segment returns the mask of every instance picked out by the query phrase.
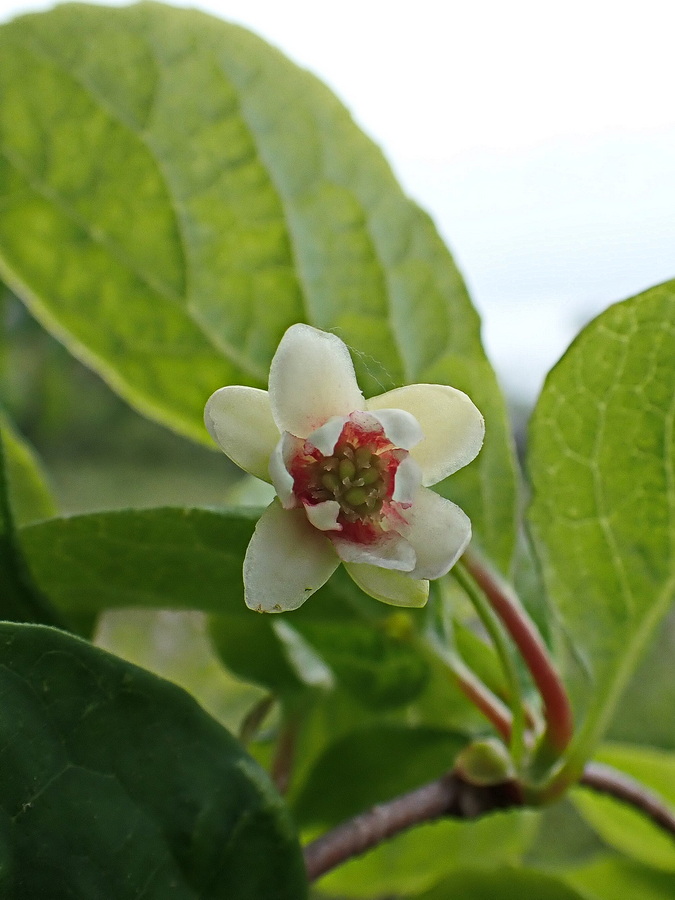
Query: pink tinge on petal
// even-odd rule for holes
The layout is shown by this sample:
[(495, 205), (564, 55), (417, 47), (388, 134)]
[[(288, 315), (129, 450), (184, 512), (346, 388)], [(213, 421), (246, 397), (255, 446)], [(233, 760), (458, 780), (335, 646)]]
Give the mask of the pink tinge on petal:
[(336, 416), (330, 419), (318, 429), (310, 433), (306, 441), (323, 456), (330, 456), (334, 451), (337, 442), (344, 428), (350, 417)]
[(415, 567), (417, 559), (415, 551), (410, 543), (396, 532), (388, 532), (378, 536), (377, 540), (367, 544), (363, 544), (348, 540), (344, 540), (339, 536), (331, 535), (332, 542), (338, 555), (343, 561), (353, 563), (365, 563), (389, 569), (405, 572), (411, 572)]
[(299, 504), (294, 491), (294, 481), (293, 476), (289, 470), (289, 465), (304, 445), (303, 441), (286, 432), (281, 437), (270, 457), (269, 466), (269, 475), (276, 492), (284, 508), (291, 509)]
[(392, 499), (403, 506), (408, 507), (412, 504), (422, 484), (422, 473), (420, 468), (414, 460), (410, 456), (406, 456), (400, 463), (396, 470), (395, 479), (395, 484)]

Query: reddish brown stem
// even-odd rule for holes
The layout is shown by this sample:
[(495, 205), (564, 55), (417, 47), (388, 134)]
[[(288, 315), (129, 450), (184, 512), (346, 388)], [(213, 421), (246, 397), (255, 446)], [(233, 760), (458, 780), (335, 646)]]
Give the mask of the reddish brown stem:
[(506, 742), (510, 741), (512, 725), (512, 716), (506, 706), (467, 668), (462, 665), (453, 667), (453, 673), (461, 690), (486, 718)]
[(466, 819), (475, 818), (490, 810), (516, 805), (520, 802), (512, 784), (507, 783), (486, 788), (467, 784), (454, 772), (388, 802), (378, 805), (346, 822), (304, 847), (304, 856), (308, 877), (312, 881), (354, 856), (359, 855), (398, 833), (414, 825), (448, 815)]
[[(481, 787), (467, 783), (456, 773), (450, 773), (435, 781), (373, 808), (343, 823), (305, 847), (304, 855), (308, 878), (312, 881), (353, 857), (361, 854), (414, 825), (434, 820), (442, 816), (451, 816), (462, 819), (472, 819), (494, 810), (523, 805), (523, 797), (517, 783), (509, 781), (496, 785)], [(580, 783), (597, 791), (613, 796), (647, 815), (663, 830), (675, 837), (675, 814), (657, 796), (623, 773), (608, 766), (592, 763), (586, 766)]]
[(536, 627), (518, 601), (477, 558), (467, 552), (462, 559), (466, 568), (489, 600), (491, 605), (516, 644), (530, 672), (542, 699), (547, 727), (548, 740), (555, 751), (562, 754), (573, 736), (573, 717), (570, 702), (561, 679), (554, 666), (547, 649)]
[(291, 715), (281, 723), (276, 745), (275, 754), (272, 762), (271, 777), (279, 793), (283, 795), (287, 792), (291, 779), (294, 760), (298, 723), (296, 717)]
[(675, 813), (663, 803), (660, 797), (647, 789), (637, 781), (610, 766), (599, 763), (588, 763), (585, 768), (579, 783), (598, 792), (609, 794), (622, 801), (637, 808), (652, 820), (655, 824), (675, 837)]

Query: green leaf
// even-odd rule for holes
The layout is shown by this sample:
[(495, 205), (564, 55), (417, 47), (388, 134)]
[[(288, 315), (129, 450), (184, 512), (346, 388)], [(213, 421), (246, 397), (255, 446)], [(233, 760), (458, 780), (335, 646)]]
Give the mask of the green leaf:
[[(575, 890), (556, 877), (525, 869), (520, 870), (507, 868), (485, 871), (469, 868), (453, 872), (451, 878), (427, 893), (421, 894), (417, 900), (523, 900), (529, 898), (540, 900), (588, 900), (586, 895)], [(628, 895), (622, 892), (616, 895), (629, 900)]]
[(290, 619), (290, 627), (297, 630), (334, 674), (338, 682), (365, 708), (373, 710), (394, 709), (409, 704), (421, 694), (429, 680), (429, 666), (417, 649), (406, 637), (388, 633), (386, 629), (369, 622), (303, 622)]
[(247, 681), (269, 688), (272, 692), (284, 695), (301, 691), (305, 684), (284, 652), (283, 646), (278, 640), (269, 616), (246, 617), (239, 615), (214, 615), (209, 618), (209, 634), (215, 651), (222, 662), (230, 671)]
[(310, 686), (336, 684), (352, 693), (367, 709), (388, 709), (407, 705), (425, 689), (430, 666), (405, 634), (397, 634), (389, 625), (404, 619), (409, 633), (408, 613), (395, 612), (362, 594), (344, 573), (339, 573), (300, 610), (283, 617), (262, 616), (247, 609), (243, 597), (242, 564), (259, 511), (248, 509), (219, 511), (166, 508), (109, 512), (49, 520), (21, 530), (21, 540), (34, 580), (67, 617), (97, 614), (108, 608), (134, 607), (199, 610), (216, 614), (212, 630), (215, 649), (227, 667), (241, 677), (284, 694)]
[(207, 716), (185, 692), (78, 639), (42, 626), (0, 625), (2, 707), (0, 711), (0, 796), (4, 816), (0, 828), (11, 859), (5, 896), (26, 900), (37, 897), (138, 898), (221, 898), (229, 900), (300, 900), (306, 891), (302, 857), (288, 816), (266, 777), (228, 733)]
[(316, 761), (292, 807), (296, 821), (303, 827), (331, 827), (373, 805), (388, 800), (441, 776), (450, 770), (459, 751), (466, 746), (469, 738), (456, 732), (426, 727), (411, 728), (404, 725), (382, 724), (360, 728), (334, 742)]
[(616, 703), (652, 633), (668, 609), (675, 592), (675, 393), (675, 282), (670, 282), (608, 309), (586, 327), (548, 377), (531, 423), (529, 466), (534, 493), (529, 516), (550, 597), (557, 609), (571, 649), (566, 675), (579, 721), (584, 721), (575, 750), (576, 766), (588, 757), (606, 727)]
[[(637, 860), (655, 868), (675, 872), (675, 843), (672, 838), (638, 810), (610, 796), (596, 793), (588, 789), (578, 788), (572, 794), (576, 806), (605, 842)], [(657, 794), (675, 810), (675, 755), (639, 746), (607, 744), (601, 747), (596, 758), (628, 774)]]
[(28, 570), (17, 535), (9, 493), (9, 486), (5, 461), (5, 430), (0, 422), (0, 618), (10, 621), (33, 622), (61, 625), (62, 621), (60, 616), (47, 600), (35, 583)]
[(565, 867), (580, 866), (591, 861), (607, 848), (598, 835), (584, 819), (566, 794), (563, 799), (539, 809), (539, 826), (536, 840), (528, 850), (526, 857), (527, 866), (543, 870), (559, 870)]
[(195, 509), (158, 508), (145, 510), (128, 510), (53, 519), (21, 530), (21, 541), (32, 575), (38, 585), (62, 611), (68, 614), (100, 612), (105, 609), (132, 606), (198, 610), (256, 617), (245, 605), (243, 598), (242, 565), (245, 552), (254, 528), (258, 512), (247, 510), (217, 512)]
[(564, 878), (573, 887), (579, 890), (585, 900), (647, 900), (667, 900), (675, 895), (675, 879), (673, 875), (651, 869), (633, 861), (614, 857), (603, 857), (597, 861), (580, 869), (565, 873)]
[[(367, 898), (405, 894), (419, 895), (447, 877), (447, 892), (457, 889), (458, 893), (443, 893), (445, 887), (429, 894), (429, 900), (444, 900), (448, 897), (466, 900), (469, 896), (488, 900), (522, 900), (528, 898), (539, 900), (579, 900), (574, 892), (560, 885), (558, 894), (544, 892), (549, 886), (548, 878), (529, 873), (519, 881), (520, 874), (506, 868), (497, 872), (463, 872), (464, 868), (483, 864), (487, 867), (516, 865), (532, 839), (536, 826), (536, 812), (521, 810), (490, 814), (473, 821), (442, 819), (435, 823), (419, 826), (388, 841), (362, 857), (354, 859), (325, 876), (318, 884), (327, 893), (347, 898)], [(497, 893), (508, 889), (511, 877), (511, 893)]]
[(121, 9), (65, 4), (52, 12), (20, 18), (0, 29), (0, 177), (3, 214), (0, 224), (0, 274), (48, 328), (138, 409), (197, 441), (207, 441), (201, 410), (213, 389), (231, 382), (264, 386), (271, 357), (285, 328), (299, 320), (336, 332), (352, 347), (361, 383), (368, 396), (410, 381), (449, 383), (469, 393), (487, 418), (486, 444), (477, 461), (440, 488), (467, 509), (481, 543), (499, 565), (507, 568), (512, 554), (515, 508), (515, 470), (503, 400), (480, 343), (479, 322), (458, 271), (429, 218), (403, 194), (384, 158), (328, 89), (252, 34), (195, 11), (147, 3)]
[(23, 439), (0, 409), (0, 429), (4, 443), (6, 474), (9, 497), (16, 526), (20, 527), (35, 521), (49, 518), (56, 515), (56, 506), (47, 485), (46, 476), (35, 453), (28, 443)]

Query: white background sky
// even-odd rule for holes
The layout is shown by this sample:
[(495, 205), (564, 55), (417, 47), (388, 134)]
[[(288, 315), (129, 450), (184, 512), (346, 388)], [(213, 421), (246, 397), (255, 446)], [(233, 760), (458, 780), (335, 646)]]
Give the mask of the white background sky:
[[(309, 0), (206, 0), (194, 5), (251, 28), (326, 81), (349, 107), (359, 124), (382, 146), (406, 191), (431, 213), (462, 269), (483, 318), (486, 344), (505, 386), (531, 400), (549, 368), (584, 321), (614, 301), (675, 276), (675, 116), (673, 46), (675, 4), (670, 0), (590, 0), (553, 3), (543, 0), (423, 0), (399, 5), (386, 0), (342, 0), (341, 4)], [(0, 20), (49, 4), (0, 0)]]

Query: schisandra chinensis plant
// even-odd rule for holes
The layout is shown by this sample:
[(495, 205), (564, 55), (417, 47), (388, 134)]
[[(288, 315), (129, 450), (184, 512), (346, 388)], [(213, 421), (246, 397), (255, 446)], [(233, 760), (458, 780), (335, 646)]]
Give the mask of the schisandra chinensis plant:
[[(481, 341), (481, 324), (466, 285), (431, 218), (405, 194), (381, 153), (328, 88), (251, 32), (198, 11), (152, 2), (114, 7), (69, 2), (0, 26), (0, 900), (194, 900), (451, 900), (671, 900), (675, 895), (675, 687), (672, 673), (675, 578), (675, 280), (614, 304), (587, 325), (547, 376), (516, 455), (508, 406)], [(213, 439), (238, 466), (273, 485), (277, 497), (264, 513), (247, 505), (249, 481), (219, 453)], [(399, 119), (416, 141), (426, 133), (402, 102)], [(55, 499), (29, 442), (33, 438), (59, 488)], [(454, 41), (472, 43), (451, 3)], [(589, 41), (588, 17), (581, 8), (575, 30)], [(473, 54), (490, 70), (479, 32)], [(384, 30), (397, 5), (379, 4)]]
[(342, 560), (350, 576), (366, 593), (388, 604), (416, 607), (426, 604), (430, 581), (446, 574), (465, 550), (472, 536), (468, 516), (455, 504), (427, 489), (475, 459), (484, 439), (483, 417), (465, 393), (445, 385), (419, 384), (400, 388), (366, 400), (359, 389), (348, 349), (338, 337), (300, 323), (287, 329), (271, 363), (268, 392), (246, 386), (226, 386), (215, 392), (206, 403), (205, 422), (212, 437), (235, 463), (251, 474), (272, 483), (278, 496), (261, 516), (243, 562), (246, 605), (262, 613), (295, 610), (327, 581)]

